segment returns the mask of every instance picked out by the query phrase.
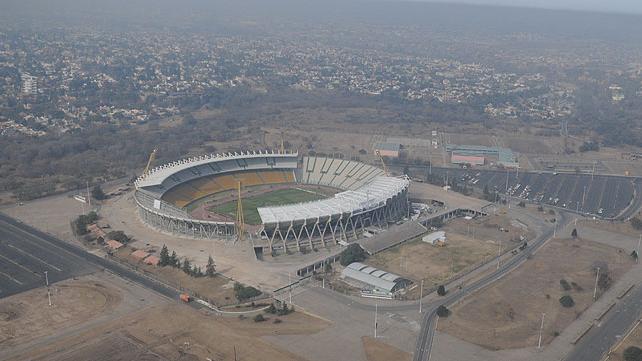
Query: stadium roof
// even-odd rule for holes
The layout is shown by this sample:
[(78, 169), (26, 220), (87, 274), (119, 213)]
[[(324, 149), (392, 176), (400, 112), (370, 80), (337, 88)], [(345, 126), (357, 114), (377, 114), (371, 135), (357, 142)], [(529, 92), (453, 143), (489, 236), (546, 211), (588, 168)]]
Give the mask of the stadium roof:
[(288, 223), (301, 220), (314, 219), (347, 213), (354, 214), (358, 214), (368, 210), (374, 209), (384, 205), (387, 200), (397, 195), (409, 186), (409, 181), (405, 178), (400, 178), (384, 176), (379, 176), (369, 183), (355, 190), (350, 190), (338, 193), (332, 198), (309, 202), (281, 206), (267, 207), (261, 207), (257, 208), (263, 224), (282, 223)]
[(215, 162), (238, 159), (259, 158), (268, 156), (271, 157), (298, 157), (298, 152), (287, 153), (289, 152), (282, 153), (273, 151), (254, 151), (252, 152), (247, 152), (220, 154), (211, 154), (195, 157), (183, 159), (174, 162), (161, 165), (152, 169), (146, 174), (138, 178), (135, 183), (136, 187), (144, 187), (160, 185), (169, 177), (174, 174), (186, 169)]
[(403, 280), (400, 276), (380, 270), (375, 268), (358, 262), (355, 262), (348, 265), (342, 272), (342, 276), (351, 278), (374, 287), (388, 292), (392, 292), (400, 281)]

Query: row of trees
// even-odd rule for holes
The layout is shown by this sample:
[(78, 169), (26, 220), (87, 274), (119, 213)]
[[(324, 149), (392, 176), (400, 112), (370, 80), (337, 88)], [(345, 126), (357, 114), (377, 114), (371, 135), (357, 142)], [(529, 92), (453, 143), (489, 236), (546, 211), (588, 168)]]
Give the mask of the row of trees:
[(188, 259), (186, 259), (181, 262), (175, 251), (170, 254), (166, 244), (161, 248), (159, 265), (163, 267), (169, 266), (183, 270), (183, 272), (193, 277), (213, 277), (216, 275), (216, 271), (214, 261), (210, 254), (208, 258), (208, 262), (205, 268), (205, 272), (203, 272), (200, 266), (192, 265)]

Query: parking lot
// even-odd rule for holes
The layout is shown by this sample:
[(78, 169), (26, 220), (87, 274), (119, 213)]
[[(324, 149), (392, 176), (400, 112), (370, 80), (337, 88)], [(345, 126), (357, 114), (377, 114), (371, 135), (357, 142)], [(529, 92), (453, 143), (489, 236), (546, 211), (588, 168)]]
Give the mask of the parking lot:
[(2, 298), (37, 287), (44, 286), (47, 278), (52, 283), (72, 277), (88, 273), (95, 269), (83, 260), (33, 235), (24, 232), (0, 217), (0, 298)]
[(451, 180), (455, 178), (459, 182), (483, 190), (486, 186), (490, 192), (498, 192), (502, 194), (508, 194), (514, 199), (521, 199), (536, 203), (550, 205), (604, 218), (615, 218), (625, 210), (632, 203), (634, 195), (634, 178), (613, 176), (566, 173), (538, 172), (517, 172), (513, 170), (506, 171), (433, 168), (432, 173)]

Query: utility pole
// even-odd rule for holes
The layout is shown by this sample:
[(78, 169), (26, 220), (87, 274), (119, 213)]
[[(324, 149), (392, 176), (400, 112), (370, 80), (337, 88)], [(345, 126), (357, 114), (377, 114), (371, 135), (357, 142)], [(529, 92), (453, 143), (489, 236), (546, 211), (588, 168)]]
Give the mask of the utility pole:
[(598, 266), (597, 268), (595, 284), (593, 299), (594, 301), (596, 300), (597, 292), (598, 283), (599, 277), (600, 268)]
[(87, 180), (86, 185), (87, 196), (89, 211), (91, 211), (91, 195), (89, 191), (89, 184)]
[(375, 314), (374, 331), (374, 338), (377, 338), (377, 326), (378, 326), (377, 322), (378, 304), (375, 304)]
[(292, 290), (291, 274), (292, 273), (288, 272), (288, 276), (289, 292), (289, 302), (291, 306), (292, 304), (292, 295), (291, 288)]
[(638, 242), (638, 244), (636, 254), (637, 255), (636, 259), (636, 263), (639, 263), (640, 249), (640, 245), (642, 242), (642, 235), (641, 233)]
[(499, 241), (498, 253), (497, 268), (498, 269), (500, 268), (501, 254), (501, 238)]
[(48, 301), (49, 307), (53, 306), (52, 305), (50, 291), (51, 290), (47, 289)]
[(540, 328), (539, 332), (538, 347), (536, 348), (541, 349), (542, 335), (544, 323), (545, 313), (542, 313), (541, 325)]
[(48, 277), (48, 271), (44, 271), (45, 279), (47, 288), (49, 286)]
[(422, 278), (420, 288), (419, 309), (419, 313), (422, 313), (422, 305), (423, 289), (424, 281)]

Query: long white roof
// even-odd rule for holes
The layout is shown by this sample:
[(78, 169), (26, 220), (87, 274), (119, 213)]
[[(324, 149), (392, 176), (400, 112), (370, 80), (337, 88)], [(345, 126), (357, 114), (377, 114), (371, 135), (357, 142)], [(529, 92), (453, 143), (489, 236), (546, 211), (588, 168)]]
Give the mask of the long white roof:
[(351, 278), (386, 291), (391, 292), (402, 278), (400, 276), (357, 262), (355, 262), (348, 265), (342, 272), (342, 276)]
[(409, 180), (406, 178), (401, 178), (385, 176), (379, 176), (369, 183), (355, 190), (349, 190), (335, 194), (333, 198), (324, 199), (316, 201), (272, 207), (261, 207), (257, 208), (263, 224), (274, 223), (286, 223), (303, 220), (308, 220), (346, 213), (356, 214), (382, 206), (389, 199), (397, 195), (409, 186)]
[(170, 176), (186, 169), (215, 162), (238, 159), (259, 158), (265, 157), (298, 158), (298, 152), (287, 152), (282, 153), (273, 151), (255, 151), (248, 152), (217, 154), (211, 154), (188, 158), (165, 164), (151, 169), (148, 173), (141, 176), (135, 181), (136, 188), (159, 185)]

